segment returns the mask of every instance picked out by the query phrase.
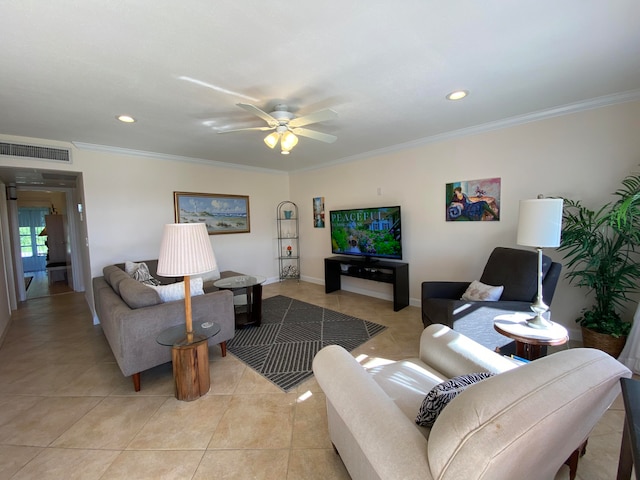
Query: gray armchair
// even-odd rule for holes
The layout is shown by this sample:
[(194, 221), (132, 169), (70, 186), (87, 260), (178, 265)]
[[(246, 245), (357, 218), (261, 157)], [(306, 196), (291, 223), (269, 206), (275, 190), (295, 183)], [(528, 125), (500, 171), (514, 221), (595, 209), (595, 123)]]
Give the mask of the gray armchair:
[[(495, 331), (493, 327), (493, 319), (498, 315), (517, 312), (531, 312), (530, 307), (537, 294), (537, 252), (501, 247), (493, 249), (479, 281), (487, 285), (504, 286), (504, 291), (498, 301), (462, 301), (462, 296), (471, 282), (443, 281), (427, 281), (422, 283), (422, 319), (425, 327), (431, 324), (444, 324), (490, 349), (501, 348), (513, 342)], [(551, 305), (562, 267), (560, 263), (554, 262), (548, 257), (543, 255), (543, 298), (546, 305)]]

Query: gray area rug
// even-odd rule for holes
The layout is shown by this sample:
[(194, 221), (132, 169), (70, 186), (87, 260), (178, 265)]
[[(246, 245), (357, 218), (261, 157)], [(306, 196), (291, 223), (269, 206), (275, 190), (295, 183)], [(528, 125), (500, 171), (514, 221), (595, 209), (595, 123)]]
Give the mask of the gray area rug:
[(237, 329), (234, 338), (227, 342), (227, 350), (286, 392), (292, 389), (313, 375), (312, 368), (312, 361), (316, 353), (325, 346), (333, 344), (340, 345), (350, 352), (387, 328), (384, 326), (284, 296), (276, 296), (263, 300), (263, 317), (261, 326)]

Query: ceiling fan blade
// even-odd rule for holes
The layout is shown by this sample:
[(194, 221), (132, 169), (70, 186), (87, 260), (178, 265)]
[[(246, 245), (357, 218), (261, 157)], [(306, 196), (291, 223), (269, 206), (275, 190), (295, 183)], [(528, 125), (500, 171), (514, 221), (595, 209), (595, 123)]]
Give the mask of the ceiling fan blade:
[(336, 136), (319, 132), (312, 130), (304, 128), (292, 128), (293, 133), (300, 136), (307, 137), (312, 139), (321, 141), (327, 143), (333, 143), (337, 140)]
[(216, 132), (220, 134), (229, 133), (243, 131), (266, 131), (275, 129), (275, 127), (252, 127), (248, 128), (244, 128), (227, 130), (223, 130)]
[(309, 124), (321, 122), (337, 118), (338, 114), (334, 111), (329, 109), (323, 109), (307, 115), (292, 119), (288, 124), (291, 128), (301, 127)]
[(261, 118), (267, 122), (270, 127), (275, 127), (279, 125), (279, 121), (267, 113), (252, 104), (238, 103), (237, 106)]

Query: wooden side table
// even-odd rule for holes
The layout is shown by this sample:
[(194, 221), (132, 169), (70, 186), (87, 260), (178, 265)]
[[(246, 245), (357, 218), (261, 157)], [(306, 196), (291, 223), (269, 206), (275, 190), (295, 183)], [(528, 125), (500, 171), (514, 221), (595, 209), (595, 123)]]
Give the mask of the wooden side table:
[(187, 335), (185, 325), (178, 325), (164, 330), (157, 336), (156, 340), (160, 345), (172, 346), (172, 360), (175, 390), (177, 400), (192, 401), (207, 393), (210, 387), (208, 348), (208, 339), (220, 332), (221, 328), (217, 323), (206, 321), (193, 322), (193, 331), (192, 335)]
[(498, 315), (494, 320), (494, 329), (501, 334), (515, 340), (516, 342), (516, 355), (529, 360), (534, 360), (543, 356), (542, 349), (543, 346), (555, 346), (565, 344), (569, 339), (567, 329), (561, 325), (552, 322), (552, 326), (547, 329), (538, 329), (528, 326), (526, 321), (532, 315), (521, 313)]

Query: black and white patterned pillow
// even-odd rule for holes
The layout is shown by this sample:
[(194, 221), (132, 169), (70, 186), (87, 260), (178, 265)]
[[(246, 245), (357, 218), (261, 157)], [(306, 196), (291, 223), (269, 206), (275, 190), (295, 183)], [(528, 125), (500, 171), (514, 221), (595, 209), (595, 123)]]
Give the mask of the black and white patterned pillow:
[(158, 280), (151, 276), (147, 264), (143, 262), (139, 263), (129, 262), (125, 262), (125, 271), (130, 275), (136, 280), (144, 284), (152, 286), (156, 286), (160, 284)]
[(482, 372), (478, 373), (468, 374), (458, 376), (439, 384), (432, 388), (423, 401), (417, 417), (415, 421), (418, 425), (426, 427), (432, 427), (441, 411), (447, 406), (450, 401), (471, 385), (479, 382), (494, 375), (492, 372)]

